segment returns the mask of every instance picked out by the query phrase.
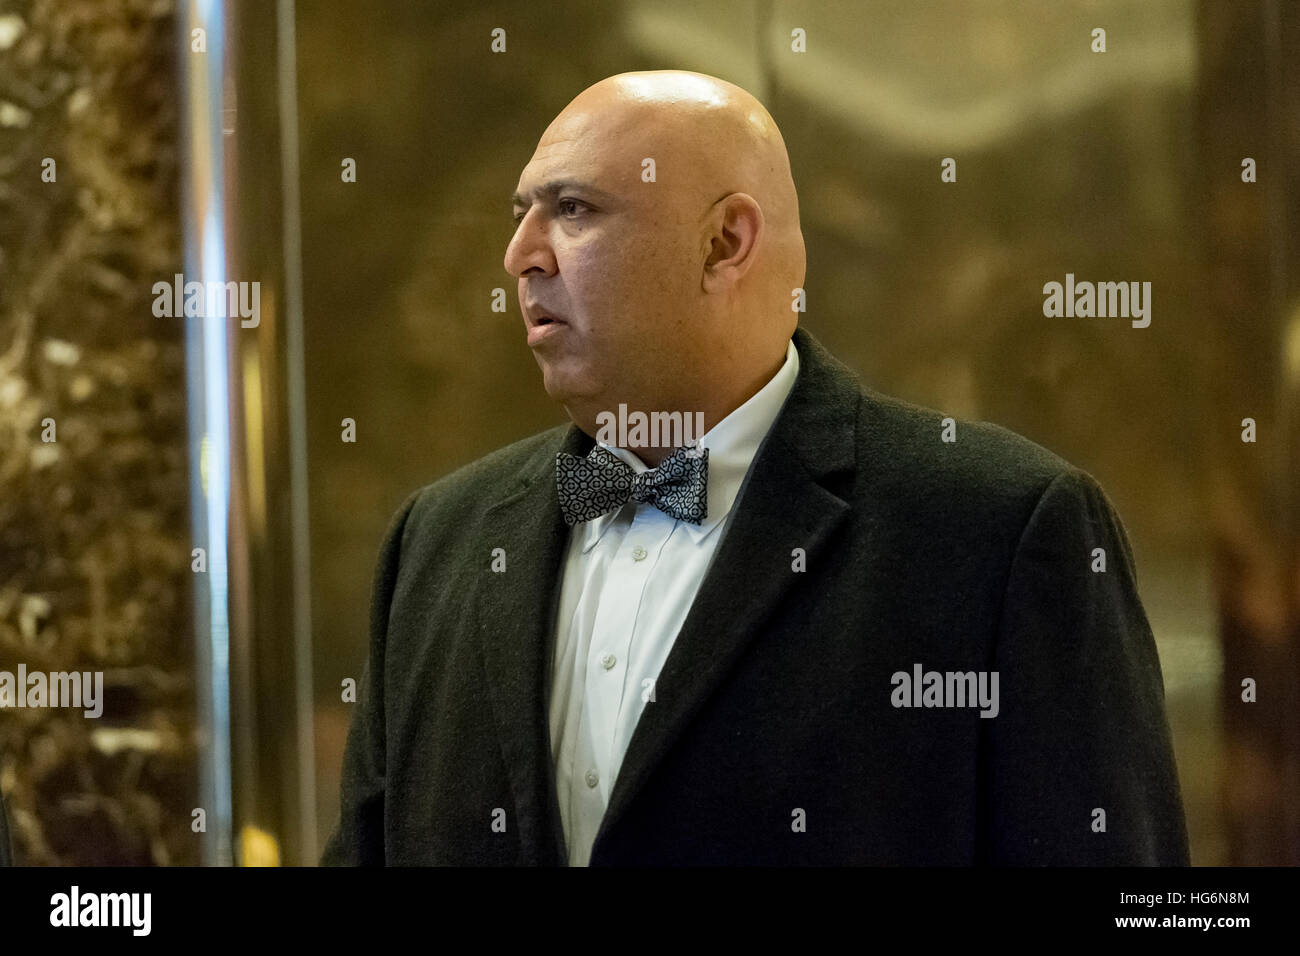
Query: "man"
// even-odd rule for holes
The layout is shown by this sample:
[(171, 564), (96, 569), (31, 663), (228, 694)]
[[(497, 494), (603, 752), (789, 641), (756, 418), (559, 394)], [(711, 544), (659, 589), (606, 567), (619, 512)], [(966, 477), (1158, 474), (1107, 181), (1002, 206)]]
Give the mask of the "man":
[[(505, 266), (516, 277), (528, 338), (550, 397), (562, 403), (574, 422), (506, 447), (411, 495), (386, 533), (375, 578), (368, 664), (344, 759), (341, 819), (323, 857), (333, 864), (1186, 864), (1187, 842), (1154, 642), (1137, 593), (1130, 543), (1109, 501), (1090, 476), (1029, 441), (991, 424), (959, 422), (868, 390), (796, 323), (795, 303), (806, 271), (797, 200), (784, 144), (767, 110), (739, 87), (701, 74), (670, 71), (615, 75), (582, 92), (549, 126), (520, 178)], [(630, 425), (639, 417), (703, 422), (703, 438)]]

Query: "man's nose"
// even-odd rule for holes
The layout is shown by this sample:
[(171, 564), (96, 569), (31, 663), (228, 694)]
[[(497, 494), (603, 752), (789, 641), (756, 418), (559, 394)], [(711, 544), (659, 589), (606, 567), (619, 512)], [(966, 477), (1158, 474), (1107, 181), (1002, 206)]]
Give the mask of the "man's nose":
[(536, 210), (530, 210), (521, 221), (505, 252), (504, 268), (517, 279), (533, 269), (539, 269), (546, 275), (552, 274), (556, 269), (555, 257), (549, 241), (547, 226), (541, 217), (533, 215)]

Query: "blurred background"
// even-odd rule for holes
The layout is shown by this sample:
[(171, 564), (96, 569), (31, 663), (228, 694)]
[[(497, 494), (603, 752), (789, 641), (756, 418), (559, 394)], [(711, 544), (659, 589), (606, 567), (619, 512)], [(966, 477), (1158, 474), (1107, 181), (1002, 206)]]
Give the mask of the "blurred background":
[[(0, 780), (18, 864), (314, 864), (337, 816), (339, 771), (350, 712), (343, 682), (361, 677), (373, 563), (386, 522), (409, 492), (506, 443), (568, 420), (546, 397), (502, 259), (513, 229), (508, 198), (546, 125), (585, 86), (617, 72), (674, 67), (710, 73), (743, 86), (764, 102), (784, 133), (799, 194), (808, 261), (805, 327), (874, 388), (961, 417), (1001, 423), (1097, 476), (1134, 542), (1140, 590), (1157, 637), (1195, 864), (1300, 864), (1300, 4), (1284, 0), (879, 0), (852, 3), (742, 0), (463, 5), (412, 0), (0, 0), (0, 669), (104, 671), (104, 716), (54, 709), (0, 709)], [(1152, 282), (1152, 323), (1043, 317), (1043, 285), (1070, 272), (1080, 280)], [(260, 283), (260, 322), (155, 316), (152, 284), (185, 277)], [(956, 159), (957, 182), (941, 182), (941, 160)], [(505, 289), (510, 311), (492, 312), (493, 290)], [(1257, 681), (1258, 700), (1242, 702), (1243, 679)], [(1242, 441), (1244, 418), (1256, 421), (1256, 442)]]

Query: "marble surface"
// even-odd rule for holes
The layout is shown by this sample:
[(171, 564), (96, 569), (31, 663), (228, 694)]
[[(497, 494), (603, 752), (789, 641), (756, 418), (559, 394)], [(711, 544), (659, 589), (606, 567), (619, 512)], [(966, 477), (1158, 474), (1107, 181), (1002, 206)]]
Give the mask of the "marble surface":
[(80, 709), (0, 709), (0, 786), (7, 804), (15, 862), (30, 865), (124, 865), (197, 863), (197, 836), (189, 828), (196, 787), (190, 551), (182, 325), (151, 315), (151, 282), (180, 268), (173, 3), (154, 0), (17, 2), (0, 14), (0, 247), (0, 670), (102, 671), (103, 713), (90, 719)]

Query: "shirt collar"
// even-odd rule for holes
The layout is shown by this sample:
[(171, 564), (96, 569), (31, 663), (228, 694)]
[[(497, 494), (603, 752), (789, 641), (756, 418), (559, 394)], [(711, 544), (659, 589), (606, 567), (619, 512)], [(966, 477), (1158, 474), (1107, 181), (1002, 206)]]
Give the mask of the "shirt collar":
[[(698, 525), (683, 521), (679, 522), (696, 544), (714, 530), (730, 512), (752, 463), (792, 389), (798, 374), (800, 362), (794, 343), (789, 341), (783, 365), (768, 383), (701, 437), (698, 444), (709, 450), (708, 469), (708, 501), (706, 518)], [(584, 528), (586, 535), (581, 547), (585, 554), (596, 545), (624, 509), (617, 509), (577, 526)], [(639, 474), (650, 469), (635, 453), (626, 449), (599, 443)], [(635, 507), (630, 501), (624, 508)]]

